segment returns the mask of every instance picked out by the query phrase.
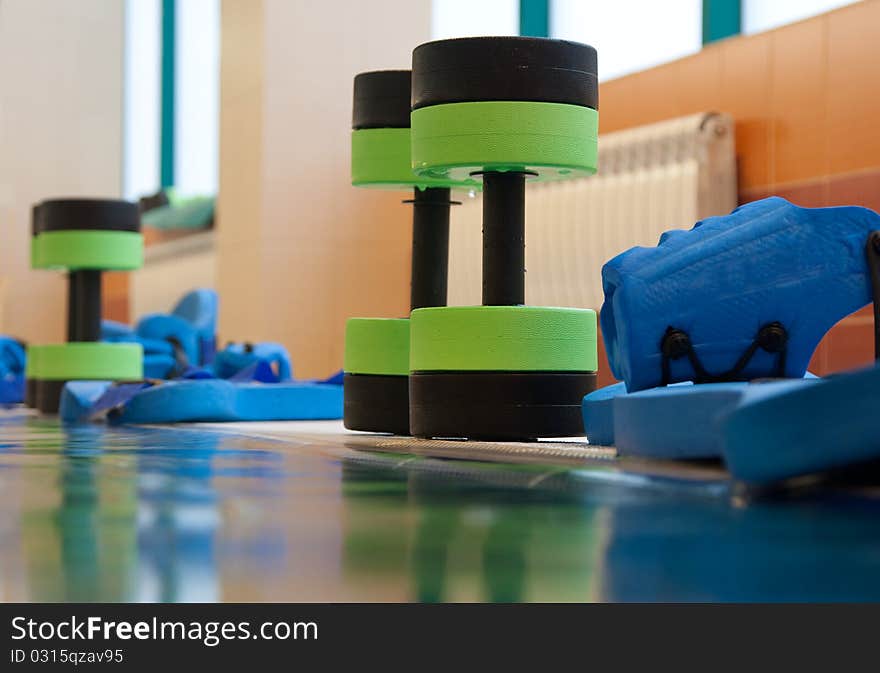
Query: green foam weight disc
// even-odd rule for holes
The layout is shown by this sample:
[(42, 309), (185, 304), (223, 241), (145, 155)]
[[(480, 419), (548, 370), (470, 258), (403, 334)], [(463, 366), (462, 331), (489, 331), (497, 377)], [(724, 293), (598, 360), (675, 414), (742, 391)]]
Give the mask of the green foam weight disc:
[(143, 378), (143, 353), (141, 344), (89, 342), (69, 342), (71, 343), (33, 346), (28, 347), (28, 359), (34, 358), (38, 365), (33, 377), (40, 380), (138, 380)]
[(409, 357), (410, 323), (409, 319), (351, 318), (346, 322), (344, 364), (343, 371), (347, 374), (400, 375), (405, 376), (409, 374)]
[(537, 371), (552, 372), (588, 372), (597, 370), (596, 313), (589, 309), (518, 306), (469, 306), (465, 307), (437, 307), (418, 309), (411, 314), (410, 372), (500, 371), (517, 372)]
[(353, 130), (351, 137), (351, 165), (352, 185), (357, 186), (378, 187), (392, 189), (398, 189), (438, 187), (480, 189), (480, 181), (466, 176), (460, 181), (443, 176), (435, 178), (429, 176), (423, 177), (416, 176), (412, 171), (410, 144), (410, 128), (376, 128)]
[(89, 269), (102, 270), (133, 270), (141, 267), (143, 263), (143, 239), (140, 233), (124, 231), (92, 230), (59, 230), (44, 232), (32, 237), (31, 260), (33, 268)]
[(25, 374), (25, 379), (31, 379), (40, 378), (40, 350), (39, 346), (33, 346), (29, 345), (26, 351)]
[(594, 109), (571, 104), (513, 101), (487, 101), (436, 105), (413, 110), (411, 117), (412, 168), (419, 177), (466, 179), (474, 173), (484, 171), (526, 171), (536, 173), (536, 180), (562, 179), (594, 174), (597, 166), (598, 113)]

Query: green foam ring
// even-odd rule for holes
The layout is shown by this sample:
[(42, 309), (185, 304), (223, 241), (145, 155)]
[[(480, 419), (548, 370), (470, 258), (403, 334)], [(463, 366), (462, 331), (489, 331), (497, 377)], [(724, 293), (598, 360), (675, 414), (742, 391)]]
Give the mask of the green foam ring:
[(346, 374), (398, 375), (409, 376), (409, 355), (410, 323), (407, 319), (360, 318), (351, 318), (346, 321), (344, 363), (343, 369)]
[(468, 176), (461, 180), (456, 180), (445, 176), (435, 177), (418, 177), (412, 171), (410, 147), (410, 128), (377, 128), (353, 130), (351, 137), (351, 177), (353, 186), (398, 189), (440, 187), (471, 189), (479, 189), (482, 182)]
[(595, 311), (588, 309), (521, 306), (467, 306), (463, 307), (437, 307), (418, 309), (411, 313), (410, 368), (411, 372), (450, 371), (542, 371), (553, 372), (576, 371), (597, 371), (597, 332)]
[(31, 378), (42, 380), (139, 380), (143, 378), (143, 352), (140, 344), (127, 343), (79, 342), (45, 345), (33, 345), (28, 347), (28, 360), (33, 359), (35, 364), (30, 371)]
[(534, 179), (541, 181), (586, 176), (595, 173), (597, 165), (598, 112), (594, 109), (570, 104), (512, 101), (488, 101), (443, 104), (416, 109), (411, 114), (412, 169), (421, 177), (464, 179), (479, 171), (529, 171), (537, 174)]
[(141, 234), (136, 232), (97, 230), (61, 230), (44, 232), (32, 237), (31, 252), (31, 268), (52, 269), (61, 269), (132, 270), (140, 268), (143, 263), (143, 239)]

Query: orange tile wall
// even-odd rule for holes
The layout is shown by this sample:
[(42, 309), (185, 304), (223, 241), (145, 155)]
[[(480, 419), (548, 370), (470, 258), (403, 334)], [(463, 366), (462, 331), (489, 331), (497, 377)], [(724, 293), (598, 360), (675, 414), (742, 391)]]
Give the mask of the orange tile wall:
[[(608, 132), (702, 111), (717, 110), (730, 114), (736, 121), (738, 175), (741, 204), (775, 193), (803, 206), (862, 205), (880, 211), (880, 0), (865, 1), (766, 33), (723, 40), (690, 57), (600, 84), (600, 133)], [(869, 363), (873, 356), (872, 318), (867, 308), (841, 321), (827, 334), (812, 359), (811, 370), (820, 375)], [(600, 384), (611, 382), (604, 354), (600, 354)]]

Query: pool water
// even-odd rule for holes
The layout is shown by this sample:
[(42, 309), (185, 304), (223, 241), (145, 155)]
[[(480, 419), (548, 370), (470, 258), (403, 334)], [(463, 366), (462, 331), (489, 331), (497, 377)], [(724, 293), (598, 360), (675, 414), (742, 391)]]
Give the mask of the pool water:
[(880, 600), (880, 499), (871, 489), (809, 489), (749, 502), (733, 497), (725, 481), (653, 477), (604, 467), (570, 468), (491, 464), (359, 451), (340, 445), (234, 434), (215, 429), (68, 427), (16, 411), (0, 414), (0, 601), (673, 601)]

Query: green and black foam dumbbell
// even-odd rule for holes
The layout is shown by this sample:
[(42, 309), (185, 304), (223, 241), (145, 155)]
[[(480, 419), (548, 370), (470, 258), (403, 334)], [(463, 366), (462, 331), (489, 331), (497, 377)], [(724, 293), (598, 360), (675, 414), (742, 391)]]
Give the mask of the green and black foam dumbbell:
[(31, 251), (31, 264), (34, 269), (67, 269), (68, 276), (67, 344), (30, 345), (27, 352), (26, 403), (45, 413), (57, 413), (63, 385), (69, 380), (136, 380), (142, 378), (142, 350), (140, 344), (100, 343), (101, 317), (101, 273), (106, 270), (132, 270), (141, 267), (143, 259), (143, 245), (138, 208), (135, 204), (119, 200), (58, 199), (44, 201), (34, 206)]
[[(353, 128), (351, 138), (352, 185), (412, 191), (413, 219), (411, 282), (411, 309), (446, 305), (450, 195), (450, 188), (479, 188), (479, 181), (466, 176), (462, 179), (446, 177), (415, 177), (411, 168), (410, 121), (411, 73), (407, 69), (360, 73), (354, 81)], [(400, 434), (409, 434), (409, 350), (410, 328), (409, 319), (351, 318), (346, 323), (344, 363), (344, 425), (349, 429)]]
[(581, 404), (583, 396), (594, 389), (597, 365), (596, 316), (592, 309), (525, 307), (525, 180), (556, 180), (593, 174), (597, 164), (597, 55), (591, 46), (566, 41), (515, 37), (486, 37), (435, 41), (418, 46), (413, 53), (411, 134), (413, 170), (422, 178), (443, 179), (483, 178), (483, 306), (423, 308), (411, 313), (410, 429), (413, 435), (423, 437), (457, 437), (494, 440), (522, 440), (583, 434)]

